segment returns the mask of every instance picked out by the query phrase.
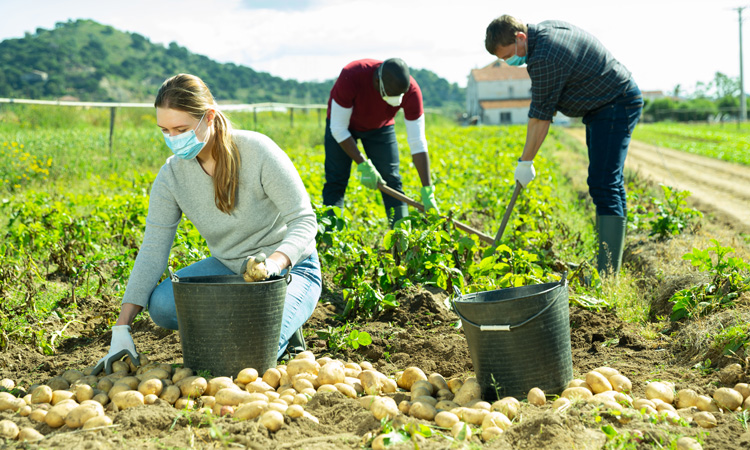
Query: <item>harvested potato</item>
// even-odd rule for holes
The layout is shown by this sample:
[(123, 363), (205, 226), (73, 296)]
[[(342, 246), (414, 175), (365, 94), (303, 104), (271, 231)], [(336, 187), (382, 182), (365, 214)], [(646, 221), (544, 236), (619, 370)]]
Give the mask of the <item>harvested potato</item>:
[(729, 411), (735, 411), (741, 407), (744, 399), (741, 393), (731, 388), (719, 388), (713, 393), (713, 398), (718, 406)]
[(451, 389), (442, 389), (437, 391), (435, 395), (437, 399), (442, 400), (451, 400), (453, 399), (455, 395), (449, 390)]
[(701, 444), (696, 440), (687, 436), (679, 437), (676, 442), (676, 446), (677, 450), (702, 450), (703, 448)]
[(618, 375), (621, 373), (616, 369), (604, 366), (595, 369), (593, 370), (596, 372), (600, 373), (608, 379), (616, 375)]
[(435, 415), (434, 420), (439, 427), (446, 428), (452, 428), (455, 424), (459, 422), (460, 420), (457, 415), (449, 411), (440, 411)]
[(500, 412), (494, 411), (496, 412), (491, 412), (486, 415), (481, 423), (482, 428), (497, 427), (504, 431), (508, 429), (512, 424), (511, 420), (504, 414)]
[(387, 436), (386, 434), (380, 434), (374, 438), (370, 445), (372, 450), (385, 450), (386, 448), (385, 440)]
[(440, 400), (442, 401), (438, 401), (438, 402), (435, 406), (438, 411), (443, 411), (441, 410), (449, 411), (453, 410), (453, 409), (461, 406), (451, 400)]
[(464, 422), (457, 422), (451, 429), (451, 435), (456, 439), (462, 441), (470, 441), (472, 435), (471, 428)]
[(408, 415), (409, 411), (410, 407), (411, 409), (412, 402), (407, 400), (402, 400), (398, 405), (399, 411), (403, 414)]
[(303, 358), (299, 358), (299, 354), (298, 357), (288, 363), (287, 368), (287, 373), (290, 378), (294, 378), (294, 376), (300, 373), (308, 373), (317, 376), (320, 369), (320, 365), (313, 359)]
[(111, 366), (113, 373), (128, 373), (131, 371), (128, 363), (124, 361), (114, 361)]
[(572, 387), (564, 390), (560, 396), (568, 399), (572, 401), (580, 400), (587, 401), (593, 397), (593, 393), (589, 389), (582, 387)]
[(482, 433), (482, 440), (486, 442), (491, 440), (499, 436), (503, 433), (503, 430), (498, 427), (492, 427), (484, 428), (483, 426)]
[(269, 276), (265, 263), (266, 255), (262, 253), (255, 257), (248, 257), (246, 267), (243, 273), (243, 279), (247, 282), (256, 282), (266, 280)]
[(236, 381), (245, 384), (255, 381), (259, 375), (256, 369), (252, 368), (245, 368), (240, 371), (236, 377)]
[(450, 390), (447, 382), (441, 374), (437, 373), (432, 373), (428, 376), (427, 380), (433, 387), (433, 392), (437, 392), (441, 390), (441, 389), (445, 389)]
[(591, 390), (590, 386), (587, 384), (585, 380), (579, 379), (574, 379), (569, 382), (567, 387), (569, 388), (574, 387), (584, 387), (590, 390)]
[(152, 405), (156, 403), (159, 399), (158, 395), (152, 394), (146, 394), (148, 395), (144, 395), (144, 404), (148, 405)]
[(692, 407), (697, 405), (698, 394), (694, 390), (690, 389), (683, 389), (677, 392), (675, 400), (675, 405), (679, 408), (687, 408)]
[(363, 369), (361, 370), (374, 370), (373, 364), (368, 361), (363, 361), (357, 364)]
[(416, 401), (418, 402), (413, 402), (409, 409), (409, 415), (418, 419), (426, 420), (430, 421), (434, 419), (437, 414), (436, 408), (430, 403), (422, 402)]
[(454, 378), (447, 381), (449, 389), (450, 389), (452, 393), (456, 394), (457, 392), (461, 387), (463, 383), (464, 382), (460, 379), (458, 378)]
[(651, 400), (643, 398), (642, 398), (635, 400), (633, 403), (633, 407), (638, 410), (639, 410), (645, 407), (649, 407), (655, 410), (656, 410), (656, 404)]
[(290, 417), (293, 418), (300, 418), (304, 416), (304, 412), (305, 412), (304, 408), (300, 405), (290, 405), (287, 409), (285, 414)]
[(491, 411), (497, 411), (502, 413), (512, 420), (517, 416), (520, 408), (520, 402), (516, 398), (512, 397), (506, 397), (495, 402), (491, 406)]
[(179, 368), (175, 370), (172, 376), (172, 381), (175, 385), (176, 384), (186, 378), (189, 377), (193, 376), (193, 370), (189, 368), (183, 367), (184, 368)]
[(284, 419), (282, 414), (278, 411), (270, 410), (265, 412), (261, 415), (260, 422), (265, 428), (272, 432), (276, 432), (281, 428), (284, 423)]
[(113, 422), (111, 418), (105, 415), (101, 415), (91, 418), (84, 423), (83, 429), (90, 429), (94, 428), (112, 426)]
[(669, 404), (673, 403), (674, 399), (674, 392), (673, 387), (663, 382), (652, 382), (647, 385), (645, 390), (646, 398), (651, 399), (657, 398)]
[(463, 406), (473, 400), (481, 397), (481, 387), (475, 377), (470, 377), (466, 379), (460, 389), (457, 391), (453, 400), (456, 403)]
[(332, 360), (320, 368), (318, 372), (317, 379), (320, 384), (329, 384), (334, 385), (338, 383), (343, 383), (346, 377), (345, 372), (345, 368), (342, 362), (337, 360)]
[(560, 397), (554, 401), (552, 405), (552, 409), (556, 411), (563, 411), (568, 408), (571, 404), (571, 402), (568, 398)]
[(181, 392), (179, 388), (175, 385), (170, 385), (163, 388), (162, 392), (159, 396), (159, 398), (173, 405), (180, 398)]
[(107, 394), (110, 400), (116, 395), (121, 392), (130, 391), (130, 390), (134, 390), (136, 389), (131, 389), (129, 385), (117, 381), (108, 392)]
[(239, 390), (239, 387), (235, 384), (231, 378), (227, 377), (215, 377), (207, 381), (207, 385), (206, 389), (202, 395), (214, 396), (220, 390), (226, 388), (230, 388), (234, 389)]
[(411, 390), (412, 385), (418, 380), (422, 380), (427, 381), (427, 376), (420, 368), (411, 366), (405, 369), (399, 378), (396, 380), (398, 387), (408, 390)]
[(119, 410), (126, 409), (144, 405), (144, 398), (143, 394), (135, 390), (126, 391), (120, 392), (111, 398), (112, 401)]
[(7, 420), (0, 420), (0, 437), (7, 439), (13, 440), (17, 439), (20, 431), (17, 425), (13, 421)]
[(281, 373), (278, 369), (274, 368), (268, 368), (262, 377), (262, 381), (272, 387), (273, 389), (277, 389), (280, 385)]
[(24, 405), (20, 410), (19, 408), (18, 414), (23, 417), (28, 417), (30, 414), (32, 410), (31, 406), (27, 405)]
[(246, 403), (244, 403), (237, 407), (234, 413), (233, 417), (239, 420), (249, 420), (254, 419), (260, 415), (270, 407), (267, 401), (257, 400)]
[(77, 428), (81, 427), (89, 420), (95, 417), (104, 415), (104, 409), (102, 405), (97, 402), (89, 401), (74, 408), (69, 412), (65, 418), (65, 424), (71, 428)]
[(184, 378), (175, 384), (181, 391), (183, 397), (197, 398), (204, 394), (208, 386), (208, 382), (204, 377), (198, 376), (190, 376)]
[(148, 379), (143, 381), (138, 385), (137, 390), (145, 396), (152, 394), (158, 397), (162, 392), (164, 388), (163, 384), (161, 380), (162, 379), (154, 378), (152, 379)]
[(174, 404), (174, 407), (179, 410), (190, 410), (195, 409), (196, 405), (195, 400), (191, 398), (187, 397), (179, 397)]
[(373, 402), (370, 409), (374, 416), (377, 420), (381, 420), (384, 418), (391, 420), (399, 414), (398, 404), (397, 406), (396, 401), (389, 397), (376, 397)]
[(612, 385), (604, 375), (600, 373), (595, 371), (591, 371), (586, 374), (585, 379), (586, 383), (590, 386), (592, 392), (596, 394), (607, 391), (613, 390)]
[(79, 405), (73, 400), (65, 400), (50, 408), (50, 409), (45, 416), (45, 423), (52, 428), (58, 428), (65, 424), (65, 418), (69, 412)]
[(543, 406), (546, 402), (546, 397), (543, 391), (536, 387), (531, 389), (528, 393), (527, 398), (528, 403), (537, 406)]
[(80, 384), (75, 387), (74, 394), (74, 399), (80, 403), (87, 400), (91, 400), (94, 396), (94, 390), (92, 386), (87, 384)]
[(692, 417), (694, 422), (698, 425), (703, 428), (712, 428), (717, 426), (717, 420), (714, 415), (710, 412), (706, 411), (700, 411), (702, 412), (695, 413)]
[(621, 374), (616, 374), (608, 379), (614, 390), (618, 392), (628, 393), (632, 391), (632, 382), (625, 376)]
[(23, 406), (18, 404), (18, 400), (24, 405), (25, 403), (22, 399), (17, 399), (16, 397), (11, 394), (7, 392), (0, 392), (0, 411), (11, 410), (16, 410)]
[(386, 378), (382, 373), (372, 370), (363, 370), (358, 377), (361, 383), (365, 393), (369, 395), (377, 395), (381, 393), (384, 381)]
[(355, 398), (357, 397), (357, 393), (355, 389), (351, 385), (344, 383), (337, 383), (334, 385), (337, 390), (346, 396), (350, 398)]
[(104, 377), (99, 380), (96, 385), (96, 388), (105, 393), (109, 393), (107, 392), (112, 388), (114, 384), (114, 380), (108, 377)]
[(710, 397), (703, 395), (699, 395), (696, 401), (696, 406), (700, 411), (715, 412), (720, 412), (719, 408), (715, 401)]
[(738, 383), (734, 386), (734, 390), (738, 391), (743, 397), (743, 401), (749, 397), (750, 397), (750, 384), (746, 383)]
[(38, 422), (46, 422), (45, 418), (48, 412), (47, 410), (41, 409), (34, 409), (30, 414), (29, 416), (28, 416), (30, 420)]
[(490, 411), (482, 409), (477, 409), (465, 407), (458, 408), (458, 415), (461, 420), (467, 423), (478, 426), (481, 425), (485, 418), (487, 416), (492, 413)]
[(435, 388), (429, 381), (425, 380), (416, 380), (412, 385), (410, 389), (410, 393), (411, 392), (413, 396), (415, 392), (420, 391), (424, 393), (419, 395), (433, 395), (434, 392), (436, 392)]
[(53, 391), (51, 387), (46, 385), (40, 385), (33, 390), (31, 394), (31, 404), (47, 403), (51, 403), (53, 394)]
[(19, 442), (30, 442), (39, 440), (44, 439), (44, 435), (43, 435), (35, 429), (30, 427), (21, 428), (17, 437)]
[(0, 380), (0, 387), (4, 388), (8, 391), (9, 391), (15, 388), (15, 382), (12, 380), (7, 378), (3, 378), (5, 379)]

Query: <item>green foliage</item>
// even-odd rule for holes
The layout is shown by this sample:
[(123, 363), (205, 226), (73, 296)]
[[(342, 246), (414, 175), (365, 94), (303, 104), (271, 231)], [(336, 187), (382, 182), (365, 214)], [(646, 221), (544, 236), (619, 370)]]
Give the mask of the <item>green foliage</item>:
[(728, 257), (729, 254), (734, 252), (734, 248), (721, 246), (717, 239), (712, 239), (713, 246), (705, 250), (694, 248), (692, 252), (684, 255), (683, 258), (699, 269), (707, 272), (710, 281), (678, 291), (670, 299), (673, 305), (671, 320), (676, 321), (686, 317), (696, 317), (705, 315), (719, 308), (732, 305), (737, 298), (739, 294), (750, 289), (750, 277), (748, 273), (750, 266), (739, 257)]
[(654, 198), (653, 202), (656, 207), (656, 211), (651, 222), (651, 229), (650, 236), (657, 236), (662, 239), (675, 235), (680, 234), (687, 225), (696, 217), (702, 217), (702, 213), (696, 209), (688, 207), (685, 199), (690, 195), (690, 191), (683, 191), (661, 184), (664, 195), (664, 202)]
[(328, 349), (335, 354), (344, 349), (350, 349), (355, 350), (362, 346), (366, 346), (372, 343), (372, 339), (368, 332), (351, 329), (351, 324), (347, 323), (340, 327), (335, 327), (328, 326), (326, 329), (316, 330), (316, 334), (318, 338), (326, 341)]
[(704, 124), (696, 123), (684, 124), (668, 122), (639, 124), (634, 131), (633, 138), (656, 146), (670, 148), (727, 161), (746, 165), (750, 164), (750, 154), (746, 151), (750, 145), (750, 124), (744, 122), (740, 127), (736, 124)]
[(750, 324), (746, 323), (737, 325), (721, 330), (713, 339), (714, 346), (722, 350), (722, 353), (726, 355), (735, 354), (740, 354), (741, 357), (743, 353), (741, 350), (744, 350), (744, 354), (748, 354), (746, 349), (750, 346)]

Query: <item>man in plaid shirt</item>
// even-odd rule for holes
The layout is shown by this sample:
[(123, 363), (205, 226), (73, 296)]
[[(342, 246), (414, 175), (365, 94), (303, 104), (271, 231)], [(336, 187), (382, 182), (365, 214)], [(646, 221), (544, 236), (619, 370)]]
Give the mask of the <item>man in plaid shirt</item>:
[(617, 274), (621, 264), (627, 217), (623, 169), (632, 132), (639, 119), (643, 105), (642, 95), (628, 70), (611, 55), (597, 39), (588, 33), (568, 23), (560, 21), (545, 21), (538, 24), (524, 24), (512, 16), (504, 15), (492, 21), (487, 28), (485, 45), (488, 52), (514, 66), (526, 64), (532, 83), (532, 95), (526, 141), (515, 172), (515, 180), (524, 187), (535, 177), (533, 161), (547, 134), (554, 115), (558, 111), (570, 117), (581, 117), (586, 129), (589, 164), (587, 181), (592, 199), (596, 207), (599, 250), (597, 265), (600, 273)]

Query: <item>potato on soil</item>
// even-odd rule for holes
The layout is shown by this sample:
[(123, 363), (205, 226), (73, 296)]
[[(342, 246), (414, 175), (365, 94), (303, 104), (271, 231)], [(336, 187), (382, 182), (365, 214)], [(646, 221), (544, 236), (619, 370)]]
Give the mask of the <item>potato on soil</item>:
[(471, 401), (476, 399), (481, 398), (481, 388), (476, 378), (471, 376), (470, 378), (466, 379), (463, 384), (458, 391), (457, 391), (453, 400), (456, 403), (463, 406)]
[(7, 439), (14, 440), (17, 438), (20, 431), (17, 425), (13, 421), (7, 420), (0, 420), (0, 436)]
[(240, 371), (236, 377), (236, 381), (245, 384), (249, 383), (258, 379), (259, 375), (256, 369), (252, 368), (245, 368)]
[(65, 400), (52, 407), (47, 413), (45, 417), (45, 423), (52, 428), (58, 428), (65, 424), (65, 418), (68, 414), (71, 411), (79, 405), (76, 402), (71, 400)]
[(320, 369), (320, 365), (313, 359), (301, 358), (298, 357), (288, 363), (287, 368), (287, 375), (291, 378), (300, 373), (307, 373), (318, 376), (317, 375)]
[(677, 439), (676, 446), (676, 450), (702, 450), (703, 448), (701, 444), (696, 440), (686, 436), (684, 436)]
[(716, 402), (710, 397), (703, 395), (699, 395), (696, 401), (696, 406), (700, 411), (715, 412), (721, 412)]
[(174, 404), (174, 408), (180, 410), (190, 410), (195, 409), (196, 405), (195, 400), (189, 397), (179, 397)]
[(464, 422), (455, 423), (451, 429), (451, 435), (456, 439), (464, 441), (470, 441), (472, 435), (471, 428)]
[(736, 411), (742, 404), (744, 399), (741, 393), (731, 388), (719, 388), (714, 392), (713, 397), (718, 406), (729, 411)]
[(198, 376), (191, 376), (183, 379), (176, 383), (175, 384), (180, 388), (182, 396), (186, 397), (195, 398), (200, 397), (206, 390), (208, 386), (208, 382), (204, 377)]
[(674, 399), (674, 393), (673, 388), (669, 385), (665, 383), (656, 381), (657, 382), (652, 382), (647, 385), (645, 390), (646, 398), (651, 399), (657, 398), (669, 404), (673, 403)]
[(503, 433), (502, 429), (498, 427), (491, 427), (485, 428), (483, 427), (481, 436), (483, 441), (487, 442), (499, 436)]
[(334, 385), (339, 392), (350, 398), (356, 398), (357, 396), (357, 392), (354, 387), (348, 384), (344, 383), (337, 383)]
[(546, 397), (544, 393), (541, 389), (535, 387), (531, 389), (528, 393), (527, 398), (528, 403), (537, 406), (543, 406), (546, 402)]
[(566, 409), (571, 405), (571, 401), (567, 398), (563, 397), (560, 397), (554, 401), (552, 405), (552, 409), (556, 411), (560, 411)]
[(272, 432), (276, 432), (281, 428), (284, 423), (284, 419), (282, 413), (272, 410), (270, 410), (265, 412), (261, 415), (260, 422), (265, 428)]
[(169, 385), (164, 388), (159, 396), (159, 398), (173, 405), (179, 398), (181, 394), (180, 389), (175, 385)]
[(459, 417), (455, 414), (449, 411), (440, 411), (435, 415), (434, 420), (439, 427), (451, 429), (450, 428), (454, 425), (460, 421)]
[(612, 385), (604, 375), (600, 373), (595, 371), (591, 371), (586, 374), (585, 379), (586, 383), (591, 387), (591, 391), (595, 394), (607, 391), (613, 390)]
[(117, 393), (116, 395), (112, 397), (112, 401), (119, 410), (126, 409), (144, 405), (144, 398), (143, 394), (134, 390), (129, 391), (125, 391)]
[(612, 368), (604, 366), (594, 369), (594, 371), (600, 373), (606, 377), (608, 379), (612, 377), (613, 376), (620, 374), (619, 370)]
[(47, 403), (51, 403), (53, 391), (51, 387), (46, 385), (40, 385), (32, 391), (31, 396), (31, 400), (32, 404)]
[(612, 386), (613, 390), (619, 392), (628, 393), (632, 391), (632, 383), (629, 378), (621, 374), (617, 374), (607, 379)]
[(15, 388), (15, 382), (12, 380), (7, 378), (3, 378), (5, 379), (0, 380), (0, 387), (4, 388), (8, 391), (9, 391)]
[(87, 384), (82, 384), (75, 387), (74, 394), (75, 401), (82, 402), (86, 400), (90, 400), (95, 396), (93, 387)]
[(95, 417), (104, 415), (104, 409), (102, 405), (97, 402), (90, 401), (74, 408), (69, 412), (65, 418), (65, 424), (71, 428), (77, 428), (81, 427), (89, 420)]
[(21, 428), (17, 437), (19, 442), (36, 441), (44, 439), (44, 435), (43, 435), (35, 429), (30, 427)]
[(675, 398), (675, 405), (679, 408), (686, 408), (696, 406), (698, 397), (698, 395), (695, 390), (689, 389), (683, 389), (678, 391)]
[(91, 418), (84, 423), (83, 429), (88, 429), (102, 427), (110, 426), (114, 423), (111, 418), (105, 415), (101, 415)]
[(508, 429), (512, 424), (511, 420), (507, 416), (502, 413), (495, 411), (497, 412), (491, 412), (486, 415), (481, 423), (482, 428), (494, 427), (498, 427), (504, 431)]
[(520, 408), (520, 402), (516, 398), (512, 397), (505, 397), (499, 400), (498, 400), (491, 405), (491, 411), (497, 411), (502, 413), (512, 420), (517, 416)]
[(363, 370), (358, 377), (361, 383), (365, 393), (369, 395), (377, 395), (381, 393), (384, 381), (386, 378), (382, 373), (372, 370)]
[(207, 385), (206, 389), (202, 395), (214, 396), (220, 389), (229, 388), (239, 389), (230, 377), (216, 377), (207, 381)]
[(411, 366), (405, 369), (399, 378), (396, 380), (398, 387), (408, 390), (411, 390), (412, 385), (418, 380), (422, 380), (427, 381), (427, 376), (420, 368)]
[(330, 384), (334, 385), (338, 383), (343, 383), (346, 377), (345, 368), (342, 362), (337, 360), (333, 360), (321, 367), (317, 375), (319, 384)]
[(235, 410), (233, 417), (239, 420), (247, 420), (254, 419), (267, 410), (269, 405), (267, 401), (258, 400), (250, 402), (241, 404)]
[(137, 386), (137, 390), (145, 396), (151, 394), (155, 395), (158, 397), (164, 389), (163, 382), (157, 378), (144, 380)]
[(712, 428), (717, 426), (717, 420), (714, 415), (710, 412), (704, 411), (696, 413), (692, 416), (694, 422), (698, 425), (703, 428)]
[(387, 417), (389, 421), (399, 414), (398, 404), (397, 406), (396, 401), (389, 397), (376, 397), (373, 402), (370, 409), (376, 419), (380, 420)]
[(11, 394), (7, 392), (0, 392), (0, 411), (11, 410), (16, 411), (25, 405), (25, 400), (17, 398)]
[(418, 402), (413, 402), (409, 409), (409, 415), (418, 419), (427, 420), (431, 421), (436, 417), (437, 411), (435, 407), (431, 403), (416, 401)]
[(592, 391), (583, 387), (573, 387), (565, 389), (562, 393), (561, 397), (567, 398), (572, 401), (579, 400), (587, 401), (593, 397)]
[(482, 424), (486, 416), (492, 413), (487, 410), (470, 408), (466, 407), (461, 407), (453, 412), (458, 412), (457, 414), (461, 420), (467, 423), (478, 426)]

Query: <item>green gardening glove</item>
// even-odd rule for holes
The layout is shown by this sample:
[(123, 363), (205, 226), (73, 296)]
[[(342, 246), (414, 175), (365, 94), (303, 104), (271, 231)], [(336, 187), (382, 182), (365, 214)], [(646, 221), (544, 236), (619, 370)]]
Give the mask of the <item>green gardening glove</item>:
[(357, 169), (360, 174), (360, 180), (363, 185), (368, 188), (373, 189), (377, 189), (378, 184), (385, 184), (383, 179), (377, 170), (369, 159), (366, 160), (358, 164)]
[(434, 193), (435, 193), (435, 188), (434, 184), (429, 186), (423, 186), (421, 189), (421, 195), (422, 201), (425, 211), (432, 210), (439, 214), (439, 209), (438, 209)]

